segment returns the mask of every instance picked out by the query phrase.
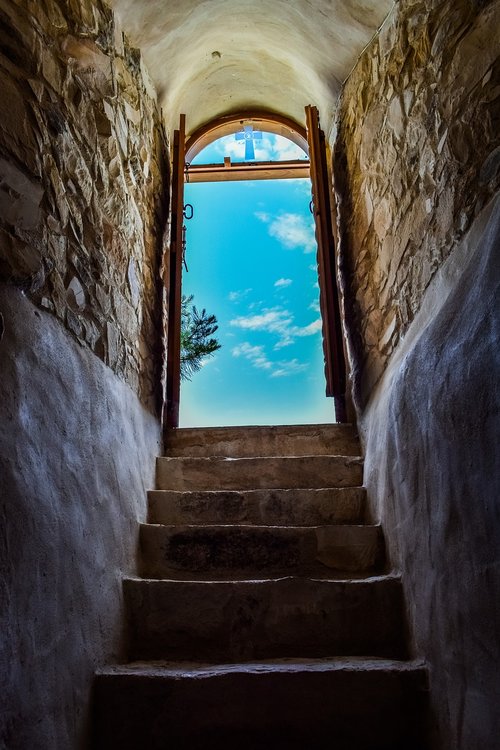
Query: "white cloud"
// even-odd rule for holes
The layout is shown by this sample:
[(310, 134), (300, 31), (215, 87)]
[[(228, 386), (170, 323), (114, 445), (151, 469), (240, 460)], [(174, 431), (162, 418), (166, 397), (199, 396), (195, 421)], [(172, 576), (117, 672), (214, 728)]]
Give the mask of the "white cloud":
[(230, 321), (230, 325), (244, 330), (261, 331), (277, 335), (278, 340), (274, 347), (276, 350), (292, 344), (296, 337), (302, 337), (316, 334), (321, 328), (321, 317), (306, 326), (298, 326), (294, 324), (294, 317), (288, 310), (278, 307), (270, 309), (265, 309), (259, 314), (244, 316), (240, 316)]
[(270, 377), (287, 377), (301, 372), (307, 369), (309, 365), (306, 363), (300, 363), (296, 358), (286, 361), (273, 362), (268, 359), (263, 346), (254, 346), (247, 342), (243, 343), (233, 348), (231, 352), (234, 357), (242, 357), (248, 360), (254, 368), (267, 370)]
[[(307, 159), (307, 156), (301, 148), (285, 137), (279, 135), (263, 132), (261, 138), (253, 138), (255, 156), (255, 160), (271, 161), (303, 159)], [(212, 149), (211, 153), (216, 155), (215, 159), (221, 161), (225, 155), (236, 161), (244, 160), (245, 152), (245, 141), (242, 139), (237, 140), (234, 134), (230, 134), (217, 140), (207, 147), (207, 149)], [(208, 155), (199, 162), (208, 160)]]
[(278, 363), (278, 368), (271, 373), (271, 377), (285, 377), (293, 375), (303, 371), (308, 368), (308, 363), (300, 363), (297, 359), (293, 359), (288, 361), (282, 361)]
[(263, 346), (252, 346), (247, 341), (231, 349), (232, 356), (239, 357), (241, 356), (249, 360), (253, 366), (259, 369), (263, 369), (268, 370), (272, 368), (272, 363), (267, 358), (265, 354)]
[[(254, 139), (254, 148), (256, 160), (286, 160), (305, 159), (308, 157), (301, 148), (291, 141), (283, 136), (267, 133), (263, 133), (263, 137)], [(230, 135), (222, 138), (217, 145), (218, 150), (225, 155), (243, 156), (245, 151), (245, 142), (242, 140), (236, 140), (234, 135)]]
[(259, 211), (255, 213), (256, 217), (265, 223), (269, 224), (268, 230), (270, 235), (276, 238), (285, 247), (289, 249), (302, 248), (305, 253), (315, 252), (316, 245), (313, 222), (300, 214), (292, 213), (284, 213), (277, 216), (272, 216), (268, 213)]
[(284, 278), (280, 278), (274, 283), (274, 287), (279, 288), (285, 288), (289, 286), (293, 283), (291, 279)]
[(308, 307), (308, 309), (312, 309), (314, 311), (319, 313), (320, 311), (320, 307), (319, 302), (318, 300), (314, 300)]
[(232, 291), (228, 294), (228, 300), (232, 302), (238, 302), (246, 298), (248, 294), (252, 291), (252, 287), (244, 290)]
[(308, 325), (301, 328), (295, 328), (295, 335), (302, 337), (312, 335), (316, 333), (321, 330), (322, 326), (322, 322), (321, 318), (317, 319)]
[(280, 333), (289, 327), (293, 322), (293, 317), (289, 311), (277, 308), (266, 309), (260, 314), (245, 316), (240, 316), (230, 321), (230, 325), (244, 329), (251, 330), (261, 330), (273, 333)]
[(275, 135), (274, 137), (273, 150), (271, 158), (279, 160), (287, 160), (306, 159), (307, 156), (303, 150), (297, 145), (283, 136)]

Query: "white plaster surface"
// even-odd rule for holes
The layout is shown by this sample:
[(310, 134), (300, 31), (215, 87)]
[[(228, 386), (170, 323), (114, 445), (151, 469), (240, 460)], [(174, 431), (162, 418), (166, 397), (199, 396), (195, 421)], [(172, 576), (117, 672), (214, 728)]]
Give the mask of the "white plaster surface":
[(0, 583), (0, 748), (7, 750), (71, 750), (88, 747), (87, 722), (94, 669), (123, 657), (122, 573), (134, 573), (139, 520), (145, 520), (146, 490), (154, 484), (154, 457), (159, 451), (159, 426), (134, 395), (102, 362), (72, 339), (52, 316), (34, 307), (17, 288), (0, 285), (0, 306), (5, 330), (0, 341)]
[(500, 437), (499, 423), (500, 401), (500, 197), (483, 211), (430, 284), (419, 312), (362, 415), (361, 434), (366, 448), (365, 481), (374, 516), (382, 522), (392, 562), (402, 572), (417, 652), (425, 657), (430, 667), (431, 705), (435, 723), (435, 746), (442, 750), (497, 750), (500, 733), (500, 683), (498, 678), (500, 618)]
[(324, 129), (328, 128), (342, 83), (350, 72), (357, 58), (393, 6), (392, 0), (344, 0), (338, 3), (325, 0), (209, 0), (110, 0), (126, 32), (141, 51), (157, 88), (169, 127), (177, 126), (179, 112), (187, 114), (187, 128), (190, 133), (203, 123), (223, 114), (250, 108), (270, 109), (304, 123), (304, 105), (313, 104), (319, 107)]

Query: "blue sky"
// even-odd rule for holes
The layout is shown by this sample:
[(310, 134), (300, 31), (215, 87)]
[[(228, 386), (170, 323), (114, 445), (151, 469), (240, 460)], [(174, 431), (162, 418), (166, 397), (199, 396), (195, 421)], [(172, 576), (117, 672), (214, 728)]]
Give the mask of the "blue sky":
[[(222, 347), (190, 381), (183, 381), (181, 388), (180, 426), (208, 426), (240, 424), (285, 424), (334, 421), (333, 401), (325, 397), (314, 231), (309, 205), (311, 199), (309, 179), (189, 184), (185, 185), (185, 202), (194, 205), (194, 218), (187, 222), (187, 261), (189, 272), (183, 274), (183, 294), (193, 294), (196, 306), (216, 315), (220, 327), (216, 335)], [(256, 159), (296, 158), (304, 153), (286, 139), (264, 133), (264, 138), (256, 143)], [(238, 158), (237, 147), (244, 153), (244, 143), (235, 141), (233, 135), (214, 143), (197, 157), (198, 162), (221, 161), (224, 154)]]

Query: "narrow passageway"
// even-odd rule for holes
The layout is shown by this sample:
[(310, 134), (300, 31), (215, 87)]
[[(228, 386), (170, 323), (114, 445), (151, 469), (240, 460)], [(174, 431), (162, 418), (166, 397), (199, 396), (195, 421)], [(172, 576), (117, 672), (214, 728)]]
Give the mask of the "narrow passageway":
[[(499, 750), (498, 667), (500, 620), (499, 401), (499, 276), (498, 0), (4, 0), (0, 28), (0, 272), (0, 519), (0, 683), (0, 749), (12, 750), (152, 749), (197, 750), (212, 748), (311, 750)], [(228, 262), (205, 267), (193, 303), (218, 315), (223, 348), (186, 386), (187, 425), (273, 421), (273, 425), (179, 428), (183, 187), (196, 190), (208, 170), (196, 170), (195, 156), (215, 135), (232, 136), (248, 159), (218, 164), (217, 179), (247, 180), (267, 129), (302, 148), (308, 159), (263, 166), (260, 180), (310, 178), (317, 241), (325, 380), (313, 391), (340, 420), (332, 425), (317, 410), (304, 414), (308, 376), (322, 375), (314, 281), (315, 253), (283, 245), (303, 229), (291, 209), (256, 206), (244, 195), (232, 205), (240, 231), (229, 243), (229, 256), (240, 260), (241, 283), (219, 290)], [(216, 229), (192, 242), (200, 211), (187, 227), (187, 279), (193, 278)], [(211, 380), (223, 363), (240, 395)], [(258, 253), (272, 240), (274, 251), (260, 258), (258, 279), (246, 282)], [(258, 236), (248, 231), (244, 212), (258, 221)], [(266, 419), (256, 414), (259, 395), (265, 393)], [(344, 422), (356, 423), (361, 444)], [(432, 722), (425, 734), (425, 699)]]

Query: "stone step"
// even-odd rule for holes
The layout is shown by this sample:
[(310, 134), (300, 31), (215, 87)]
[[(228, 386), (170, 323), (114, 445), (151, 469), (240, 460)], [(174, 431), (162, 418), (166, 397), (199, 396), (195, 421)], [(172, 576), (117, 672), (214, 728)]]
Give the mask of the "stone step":
[(174, 526), (143, 524), (140, 529), (142, 560), (141, 576), (149, 578), (227, 578), (264, 577), (272, 575), (314, 574), (333, 570), (356, 573), (380, 570), (383, 560), (383, 540), (380, 527), (375, 525), (339, 525), (300, 527), (228, 525), (202, 526)]
[(339, 655), (366, 655), (393, 658), (406, 658), (403, 598), (400, 579), (390, 576), (357, 580), (319, 580), (291, 577), (274, 580), (207, 582), (130, 579), (123, 581), (130, 628), (130, 658), (229, 662), (286, 657), (319, 657)]
[(356, 429), (352, 425), (344, 424), (313, 424), (311, 425), (260, 426), (193, 428), (180, 428), (168, 430), (165, 437), (165, 454), (169, 456), (181, 456), (202, 457), (215, 456), (238, 457), (268, 456), (334, 455), (359, 456), (359, 442)]
[(98, 673), (95, 686), (95, 750), (164, 750), (168, 748), (198, 750), (254, 750), (268, 748), (275, 750), (333, 750), (421, 750), (426, 682), (425, 670), (419, 663), (372, 659), (345, 659), (267, 661), (224, 666), (170, 664), (162, 662), (137, 663), (109, 668)]
[(268, 525), (309, 525), (359, 523), (364, 519), (365, 499), (366, 490), (361, 487), (347, 488), (254, 490), (238, 491), (233, 490), (217, 491), (182, 492), (163, 490), (150, 491), (148, 495), (149, 507), (149, 522), (155, 524), (245, 524)]
[(193, 458), (181, 457), (175, 458), (161, 457), (157, 459), (157, 489), (181, 491), (278, 489), (342, 487), (347, 486), (361, 486), (363, 478), (362, 459), (342, 456), (296, 456), (287, 457), (223, 458), (218, 457), (204, 458)]

